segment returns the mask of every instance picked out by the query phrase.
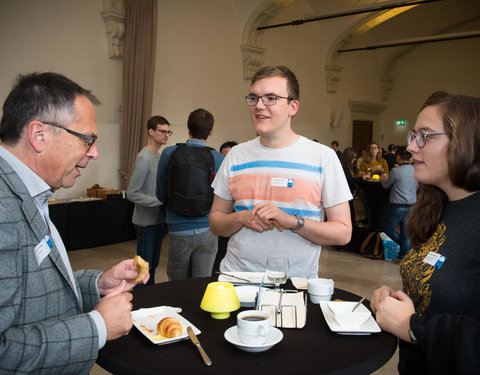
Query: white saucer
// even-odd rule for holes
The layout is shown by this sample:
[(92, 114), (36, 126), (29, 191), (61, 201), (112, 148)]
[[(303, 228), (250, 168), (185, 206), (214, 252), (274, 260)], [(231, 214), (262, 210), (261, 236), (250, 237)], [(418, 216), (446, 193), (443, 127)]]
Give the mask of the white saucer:
[(237, 332), (237, 326), (235, 325), (226, 330), (224, 334), (225, 339), (232, 344), (238, 348), (244, 351), (249, 352), (261, 352), (265, 351), (269, 349), (278, 343), (283, 339), (283, 334), (280, 330), (275, 327), (271, 327), (271, 332), (269, 337), (266, 343), (261, 345), (252, 345), (244, 344), (240, 339)]

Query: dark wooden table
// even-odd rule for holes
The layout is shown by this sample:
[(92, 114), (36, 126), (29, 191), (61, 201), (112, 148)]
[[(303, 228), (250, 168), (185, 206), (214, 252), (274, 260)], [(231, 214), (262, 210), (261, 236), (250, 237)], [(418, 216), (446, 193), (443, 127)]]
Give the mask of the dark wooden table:
[[(179, 307), (183, 309), (182, 315), (202, 331), (198, 338), (213, 362), (212, 366), (205, 366), (195, 346), (188, 340), (162, 345), (154, 345), (134, 327), (129, 334), (115, 341), (108, 342), (100, 352), (97, 362), (100, 366), (114, 374), (244, 374), (355, 374), (369, 374), (382, 366), (389, 360), (396, 350), (397, 340), (394, 336), (383, 332), (365, 336), (354, 336), (340, 335), (330, 331), (319, 306), (308, 302), (307, 311), (307, 325), (302, 329), (281, 329), (284, 336), (282, 341), (268, 351), (257, 353), (243, 352), (225, 340), (224, 333), (230, 327), (236, 325), (236, 315), (238, 311), (231, 314), (230, 318), (223, 320), (212, 319), (209, 313), (200, 309), (200, 303), (208, 283), (216, 280), (216, 278), (196, 278), (163, 283), (133, 290), (133, 310), (164, 305)], [(348, 300), (359, 300), (360, 296), (336, 288), (333, 297)], [(288, 289), (294, 288), (289, 280)]]

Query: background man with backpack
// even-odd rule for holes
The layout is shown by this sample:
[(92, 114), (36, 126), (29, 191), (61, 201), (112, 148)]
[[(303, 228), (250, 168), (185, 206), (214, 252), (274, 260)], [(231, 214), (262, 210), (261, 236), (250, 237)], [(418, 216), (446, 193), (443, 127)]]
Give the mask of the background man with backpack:
[(212, 270), (218, 246), (218, 237), (210, 232), (208, 219), (213, 199), (213, 190), (210, 185), (223, 160), (223, 155), (206, 145), (206, 141), (213, 132), (214, 119), (212, 114), (206, 110), (201, 108), (192, 112), (189, 116), (187, 124), (190, 139), (186, 143), (168, 147), (163, 151), (158, 165), (156, 194), (158, 199), (166, 204), (167, 210), (166, 222), (168, 226), (169, 236), (167, 271), (168, 280), (184, 279), (190, 277), (206, 277), (211, 275)]

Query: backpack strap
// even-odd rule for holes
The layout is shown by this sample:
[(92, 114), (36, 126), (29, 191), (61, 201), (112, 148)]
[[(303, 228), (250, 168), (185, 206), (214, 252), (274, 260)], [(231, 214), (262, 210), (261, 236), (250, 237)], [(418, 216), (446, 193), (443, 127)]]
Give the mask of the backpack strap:
[(380, 232), (377, 232), (377, 236), (375, 246), (373, 255), (374, 255), (376, 259), (384, 259), (383, 250), (383, 245), (381, 251), (379, 251), (381, 240)]
[(363, 242), (360, 248), (360, 254), (362, 254), (363, 255), (365, 251), (365, 248), (375, 233), (376, 232), (370, 232)]
[(373, 257), (374, 255), (376, 259), (377, 258), (379, 257), (378, 252), (379, 254), (379, 244), (381, 240), (380, 234), (378, 231), (376, 234), (376, 239), (373, 253)]

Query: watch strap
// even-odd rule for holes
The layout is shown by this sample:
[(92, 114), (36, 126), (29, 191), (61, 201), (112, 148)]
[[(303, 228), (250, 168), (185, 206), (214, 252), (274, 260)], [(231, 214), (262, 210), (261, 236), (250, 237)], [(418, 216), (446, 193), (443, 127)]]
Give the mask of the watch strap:
[(295, 215), (296, 219), (297, 217), (298, 224), (296, 228), (295, 228), (291, 230), (296, 233), (299, 230), (303, 227), (305, 223), (305, 219), (301, 216), (299, 215)]

